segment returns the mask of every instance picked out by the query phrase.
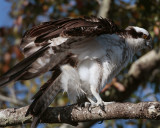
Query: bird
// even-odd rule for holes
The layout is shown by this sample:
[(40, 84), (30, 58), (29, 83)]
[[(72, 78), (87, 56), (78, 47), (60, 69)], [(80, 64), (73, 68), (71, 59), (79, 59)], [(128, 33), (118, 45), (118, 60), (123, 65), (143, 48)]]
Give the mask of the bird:
[(92, 107), (99, 106), (103, 107), (107, 102), (104, 102), (101, 98), (99, 92), (103, 89), (105, 85), (111, 81), (122, 69), (126, 67), (129, 62), (132, 61), (133, 56), (139, 51), (143, 49), (148, 49), (152, 48), (152, 38), (150, 34), (146, 29), (135, 26), (129, 26), (124, 29), (118, 27), (111, 19), (99, 17), (91, 16), (89, 17), (67, 18), (59, 19), (42, 23), (39, 25), (33, 27), (25, 32), (20, 43), (20, 47), (24, 55), (24, 59), (20, 62), (14, 66), (0, 77), (0, 86), (7, 85), (9, 82), (21, 80), (28, 80), (39, 76), (47, 72), (52, 72), (52, 75), (49, 79), (32, 98), (33, 101), (26, 112), (26, 117), (30, 114), (33, 115), (33, 121), (30, 128), (35, 128), (40, 120), (41, 117), (47, 108), (53, 101), (58, 93), (62, 91), (67, 92), (68, 97), (72, 103), (76, 103), (82, 99), (87, 99), (86, 103), (89, 103)]

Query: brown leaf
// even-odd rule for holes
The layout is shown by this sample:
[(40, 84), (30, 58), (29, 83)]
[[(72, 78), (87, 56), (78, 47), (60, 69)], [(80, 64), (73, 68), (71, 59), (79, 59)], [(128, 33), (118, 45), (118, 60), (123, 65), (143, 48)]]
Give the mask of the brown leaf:
[(11, 59), (11, 54), (8, 52), (4, 54), (4, 60), (6, 64), (9, 64)]
[(159, 34), (159, 28), (156, 26), (154, 26), (154, 32), (157, 37)]

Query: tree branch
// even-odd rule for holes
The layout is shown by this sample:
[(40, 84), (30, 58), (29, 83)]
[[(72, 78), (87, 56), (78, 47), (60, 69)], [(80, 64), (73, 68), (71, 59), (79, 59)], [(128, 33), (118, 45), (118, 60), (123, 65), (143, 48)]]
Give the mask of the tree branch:
[(18, 105), (22, 105), (21, 106), (25, 104), (21, 101), (19, 100), (18, 100), (13, 97), (14, 98), (8, 97), (7, 97), (3, 95), (0, 94), (0, 100), (3, 101), (7, 101), (14, 104)]
[(108, 17), (108, 12), (110, 8), (110, 6), (111, 0), (104, 0), (100, 2), (98, 1), (100, 0), (97, 0), (100, 5), (99, 11), (97, 16), (99, 17), (103, 17), (104, 18)]
[[(66, 123), (74, 125), (77, 125), (77, 122), (96, 121), (101, 120), (120, 119), (151, 119), (160, 120), (160, 102), (142, 102), (134, 104), (135, 103), (114, 103), (114, 102), (105, 106), (105, 112), (100, 109), (100, 107), (96, 107), (91, 110), (91, 112), (87, 110), (89, 109), (87, 108), (82, 108), (82, 109), (76, 105), (64, 106), (65, 107), (48, 108), (42, 117), (41, 120), (42, 123)], [(32, 116), (30, 115), (27, 117), (25, 117), (25, 114), (28, 108), (28, 106), (17, 109), (13, 108), (4, 109), (0, 110), (0, 125), (1, 127), (20, 124), (29, 123), (32, 121)]]

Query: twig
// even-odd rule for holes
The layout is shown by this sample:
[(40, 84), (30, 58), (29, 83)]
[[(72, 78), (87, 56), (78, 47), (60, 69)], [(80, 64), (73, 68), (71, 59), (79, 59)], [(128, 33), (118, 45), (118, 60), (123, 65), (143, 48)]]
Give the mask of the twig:
[(104, 1), (98, 3), (100, 3), (100, 8), (98, 13), (98, 17), (103, 17), (104, 18), (108, 17), (108, 12), (110, 8), (110, 6), (111, 0), (102, 0)]
[(16, 99), (10, 97), (6, 97), (6, 96), (0, 94), (0, 100), (4, 101), (8, 101), (8, 102), (18, 105), (22, 105), (20, 106), (24, 105), (24, 103)]

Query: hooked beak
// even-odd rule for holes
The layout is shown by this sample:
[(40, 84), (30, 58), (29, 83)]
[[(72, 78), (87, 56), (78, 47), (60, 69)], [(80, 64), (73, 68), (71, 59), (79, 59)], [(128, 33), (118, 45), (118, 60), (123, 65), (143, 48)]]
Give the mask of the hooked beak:
[(150, 50), (153, 49), (152, 42), (153, 41), (148, 41), (147, 40), (146, 45)]

